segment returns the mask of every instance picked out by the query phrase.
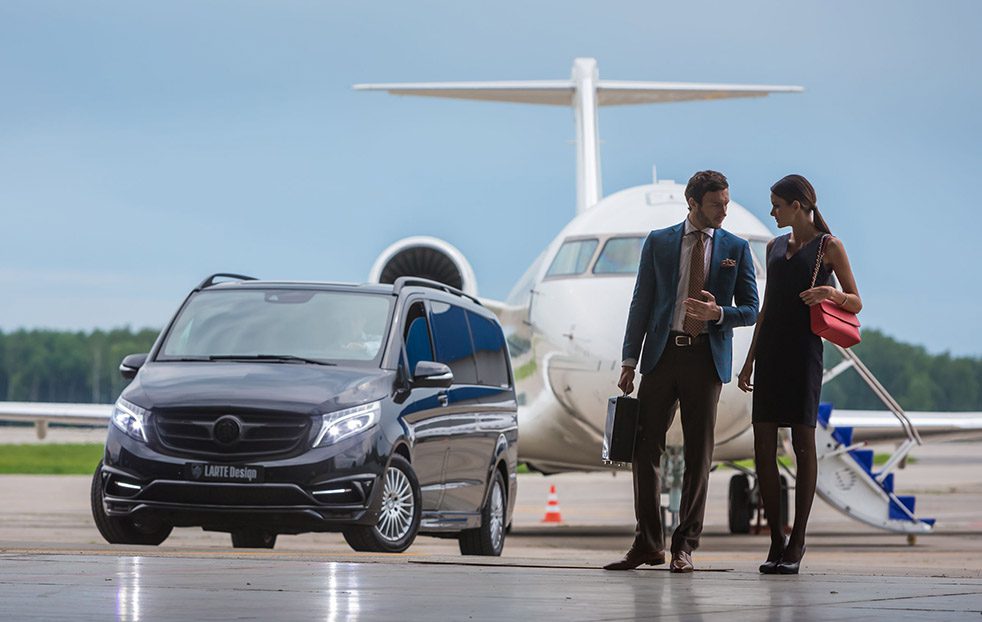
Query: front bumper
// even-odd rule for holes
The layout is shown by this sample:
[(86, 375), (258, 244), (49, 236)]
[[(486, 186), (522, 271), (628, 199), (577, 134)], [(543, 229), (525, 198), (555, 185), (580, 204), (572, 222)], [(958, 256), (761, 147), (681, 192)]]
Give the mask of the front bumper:
[(264, 481), (252, 483), (201, 481), (192, 472), (191, 465), (219, 461), (163, 453), (154, 447), (134, 440), (110, 426), (103, 467), (100, 472), (104, 509), (108, 516), (140, 518), (154, 517), (174, 526), (194, 526), (223, 531), (244, 527), (266, 528), (281, 533), (300, 533), (308, 531), (338, 531), (349, 525), (376, 523), (381, 490), (375, 485), (385, 466), (385, 457), (376, 450), (374, 433), (368, 433), (343, 441), (335, 446), (316, 448), (288, 458), (238, 461), (234, 464), (262, 466)]

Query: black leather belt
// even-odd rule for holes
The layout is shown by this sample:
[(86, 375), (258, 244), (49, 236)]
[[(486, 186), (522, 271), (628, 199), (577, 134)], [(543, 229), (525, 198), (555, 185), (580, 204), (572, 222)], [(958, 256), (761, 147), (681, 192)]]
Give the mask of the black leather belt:
[(708, 343), (709, 337), (708, 333), (701, 333), (695, 336), (692, 336), (686, 333), (673, 331), (669, 333), (669, 344), (679, 347), (687, 347), (704, 343)]

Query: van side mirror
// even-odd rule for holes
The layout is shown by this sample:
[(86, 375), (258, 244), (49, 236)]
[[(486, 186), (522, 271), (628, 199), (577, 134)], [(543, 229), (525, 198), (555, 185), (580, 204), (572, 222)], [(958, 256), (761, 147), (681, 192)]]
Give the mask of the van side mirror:
[(413, 376), (411, 386), (416, 387), (447, 388), (451, 386), (453, 382), (453, 373), (447, 365), (441, 363), (429, 361), (421, 361), (417, 363)]
[(138, 354), (131, 354), (124, 357), (119, 367), (119, 370), (123, 378), (127, 380), (132, 380), (136, 375), (138, 371), (145, 363), (150, 353), (140, 353)]

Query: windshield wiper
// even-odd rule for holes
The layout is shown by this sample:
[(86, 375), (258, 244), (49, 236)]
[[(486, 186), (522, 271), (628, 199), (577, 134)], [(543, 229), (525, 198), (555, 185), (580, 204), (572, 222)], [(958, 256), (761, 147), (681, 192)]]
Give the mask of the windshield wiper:
[(267, 361), (290, 362), (312, 364), (327, 366), (335, 366), (338, 364), (320, 360), (301, 357), (293, 355), (277, 354), (257, 354), (255, 355), (213, 355), (208, 357), (208, 360), (217, 361), (229, 360), (233, 361), (237, 360), (252, 361)]

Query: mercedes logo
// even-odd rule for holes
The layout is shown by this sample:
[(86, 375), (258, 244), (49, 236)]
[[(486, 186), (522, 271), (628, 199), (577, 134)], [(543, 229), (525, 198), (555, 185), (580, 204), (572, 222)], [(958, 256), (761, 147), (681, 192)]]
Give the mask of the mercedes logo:
[(238, 421), (235, 417), (229, 416), (225, 416), (216, 421), (213, 429), (214, 437), (219, 443), (227, 445), (234, 443), (240, 439), (240, 426)]

